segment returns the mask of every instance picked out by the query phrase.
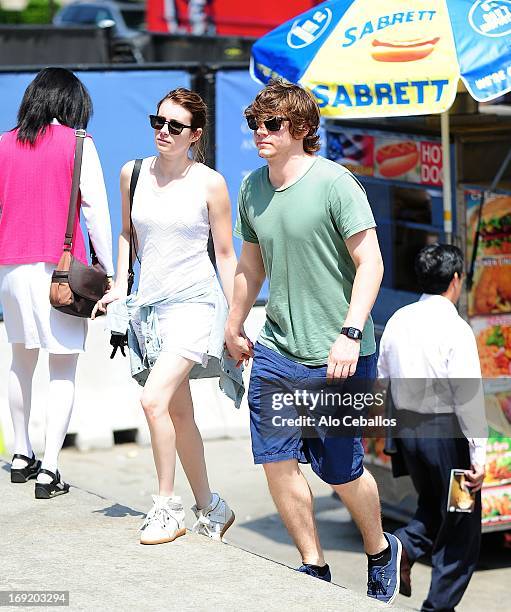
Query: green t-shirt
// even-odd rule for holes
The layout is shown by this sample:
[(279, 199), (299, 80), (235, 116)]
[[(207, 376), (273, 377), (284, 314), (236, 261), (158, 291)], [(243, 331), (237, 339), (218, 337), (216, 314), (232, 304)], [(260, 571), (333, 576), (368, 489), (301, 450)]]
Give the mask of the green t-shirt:
[[(295, 361), (308, 365), (325, 365), (332, 345), (338, 336), (347, 314), (356, 270), (344, 241), (353, 235), (376, 225), (364, 190), (355, 177), (341, 165), (318, 156), (308, 171), (298, 181), (286, 188), (277, 191), (269, 181), (268, 165), (257, 169), (243, 180), (238, 199), (238, 217), (234, 234), (246, 241), (259, 244), (269, 285), (269, 297), (266, 309), (267, 318), (259, 339), (262, 344)], [(360, 355), (369, 355), (376, 351), (373, 324), (370, 316), (364, 327)]]

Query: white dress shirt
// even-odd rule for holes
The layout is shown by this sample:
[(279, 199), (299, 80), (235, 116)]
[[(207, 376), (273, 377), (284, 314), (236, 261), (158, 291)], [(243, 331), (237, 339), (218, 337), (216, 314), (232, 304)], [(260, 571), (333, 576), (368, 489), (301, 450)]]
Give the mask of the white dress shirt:
[[(80, 191), (82, 199), (81, 207), (87, 228), (98, 259), (106, 271), (107, 275), (114, 276), (114, 266), (112, 256), (112, 236), (107, 194), (101, 165), (97, 151), (92, 138), (85, 138), (84, 141), (80, 180)], [(52, 124), (60, 125), (57, 120), (53, 119)]]
[[(399, 384), (392, 384), (392, 397), (396, 408), (410, 410), (425, 414), (456, 413), (461, 428), (469, 442), (471, 463), (485, 465), (487, 432), (480, 364), (475, 338), (471, 328), (459, 315), (454, 304), (444, 296), (423, 294), (419, 301), (401, 308), (389, 319), (381, 339), (378, 369), (378, 378), (399, 379)], [(403, 379), (413, 379), (408, 387)], [(461, 384), (459, 379), (470, 379)], [(424, 381), (423, 389), (418, 381)], [(444, 379), (455, 379), (448, 382)]]
[(80, 190), (82, 197), (81, 207), (89, 234), (99, 261), (103, 266), (109, 276), (114, 276), (114, 266), (112, 256), (112, 237), (111, 226), (106, 189), (102, 169), (97, 151), (91, 138), (85, 138), (80, 181)]

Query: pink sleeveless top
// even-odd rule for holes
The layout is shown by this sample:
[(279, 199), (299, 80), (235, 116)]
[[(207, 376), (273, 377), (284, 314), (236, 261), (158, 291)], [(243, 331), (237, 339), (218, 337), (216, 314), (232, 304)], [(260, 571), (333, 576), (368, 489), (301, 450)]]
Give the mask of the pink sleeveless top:
[[(67, 221), (69, 198), (71, 189), (75, 144), (74, 129), (60, 125), (49, 125), (44, 135), (37, 137), (35, 148), (20, 143), (16, 140), (17, 130), (5, 133), (0, 140), (0, 265), (11, 265), (41, 262), (57, 263), (62, 253)], [(72, 253), (81, 261), (86, 262), (85, 246), (79, 222), (80, 195), (77, 204)]]

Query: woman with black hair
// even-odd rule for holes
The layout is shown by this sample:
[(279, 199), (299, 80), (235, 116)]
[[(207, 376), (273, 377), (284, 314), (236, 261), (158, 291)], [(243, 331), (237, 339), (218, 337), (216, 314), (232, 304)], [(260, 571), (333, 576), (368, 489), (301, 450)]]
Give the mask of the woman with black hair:
[[(74, 74), (62, 68), (47, 68), (38, 73), (26, 90), (18, 112), (18, 126), (0, 137), (0, 294), (8, 341), (12, 347), (12, 361), (8, 378), (8, 398), (14, 430), (14, 454), (11, 469), (11, 483), (22, 483), (36, 477), (35, 498), (46, 499), (68, 492), (70, 486), (62, 481), (57, 466), (58, 457), (66, 434), (73, 406), (75, 378), (78, 355), (83, 352), (88, 321), (62, 313), (50, 307), (49, 291), (52, 272), (62, 252), (67, 220), (76, 138), (74, 129), (85, 129), (92, 114), (92, 103), (86, 88)], [(106, 191), (100, 162), (92, 138), (86, 137), (84, 143), (78, 208), (82, 210), (97, 257), (109, 276), (113, 274), (111, 230)], [(42, 462), (35, 459), (28, 432), (32, 398), (32, 380), (40, 349), (49, 351), (49, 389), (44, 456)], [(77, 214), (75, 222), (72, 254), (86, 263), (86, 252)]]

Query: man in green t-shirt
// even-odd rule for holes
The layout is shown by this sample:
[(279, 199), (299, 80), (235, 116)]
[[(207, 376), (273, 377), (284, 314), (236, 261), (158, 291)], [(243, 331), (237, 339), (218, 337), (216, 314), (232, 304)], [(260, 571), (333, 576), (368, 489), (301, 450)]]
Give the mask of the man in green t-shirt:
[[(247, 175), (240, 189), (235, 234), (244, 240), (235, 280), (233, 301), (226, 329), (226, 344), (232, 356), (239, 361), (253, 357), (249, 394), (252, 446), (255, 463), (263, 464), (273, 500), (302, 557), (301, 572), (329, 581), (331, 577), (317, 534), (310, 489), (298, 462), (310, 462), (312, 469), (340, 495), (362, 533), (369, 566), (367, 595), (391, 604), (399, 589), (400, 542), (393, 535), (382, 532), (377, 484), (363, 465), (363, 449), (360, 434), (306, 435), (303, 409), (295, 392), (315, 378), (329, 383), (376, 378), (375, 340), (370, 313), (382, 280), (383, 266), (375, 230), (375, 222), (363, 188), (348, 169), (314, 154), (319, 150), (319, 109), (312, 95), (298, 86), (273, 80), (244, 112), (259, 154), (268, 164)], [(270, 282), (265, 325), (254, 347), (242, 327), (266, 276)]]

